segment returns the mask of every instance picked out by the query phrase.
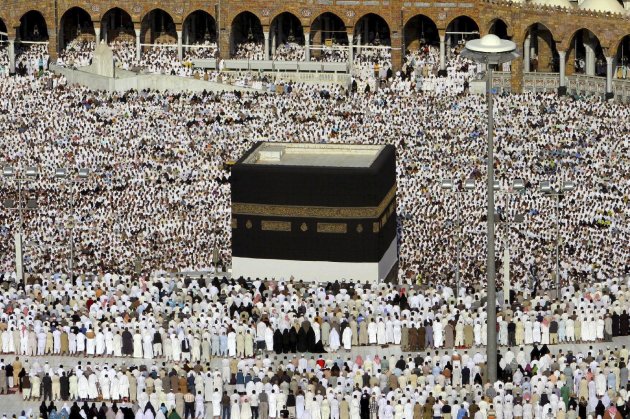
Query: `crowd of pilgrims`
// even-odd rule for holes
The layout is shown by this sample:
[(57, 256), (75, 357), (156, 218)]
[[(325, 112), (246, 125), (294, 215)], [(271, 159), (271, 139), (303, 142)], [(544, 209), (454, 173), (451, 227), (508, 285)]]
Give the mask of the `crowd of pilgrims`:
[[(159, 94), (145, 91), (110, 94), (67, 85), (63, 79), (46, 74), (41, 77), (10, 77), (1, 79), (0, 128), (3, 133), (3, 162), (19, 167), (38, 165), (42, 176), (28, 183), (25, 198), (38, 198), (40, 209), (23, 213), (25, 234), (30, 245), (25, 253), (27, 272), (57, 272), (66, 264), (69, 252), (67, 220), (74, 216), (75, 269), (79, 272), (111, 271), (132, 272), (136, 263), (149, 270), (196, 270), (208, 267), (215, 249), (224, 266), (230, 259), (229, 161), (236, 161), (256, 140), (350, 143), (390, 143), (397, 147), (400, 278), (406, 281), (450, 281), (455, 277), (454, 254), (462, 252), (460, 270), (464, 285), (485, 278), (484, 190), (485, 110), (482, 97), (418, 91), (413, 81), (398, 74), (367, 94), (338, 86), (302, 85), (266, 80), (265, 91), (281, 93)], [(528, 93), (519, 96), (497, 95), (496, 136), (496, 175), (501, 187), (496, 199), (497, 211), (506, 222), (524, 213), (524, 223), (497, 227), (497, 254), (502, 255), (509, 241), (511, 256), (511, 276), (514, 280), (535, 282), (542, 290), (555, 283), (556, 201), (539, 193), (540, 182), (549, 179), (557, 186), (564, 180), (576, 182), (576, 189), (558, 202), (560, 280), (616, 276), (628, 271), (627, 203), (629, 182), (626, 170), (630, 108), (623, 104)], [(2, 208), (0, 272), (13, 270), (12, 239), (18, 225), (18, 212)], [(462, 230), (455, 227), (459, 199), (439, 188), (442, 178), (475, 179), (475, 191), (461, 196)], [(56, 167), (91, 168), (92, 174), (86, 182), (70, 184), (53, 179)], [(18, 199), (15, 182), (5, 178), (2, 185), (3, 197)], [(518, 194), (505, 193), (515, 178), (525, 179), (526, 189)]]
[[(464, 91), (469, 81), (477, 78), (482, 72), (481, 66), (459, 56), (460, 46), (451, 48), (447, 57), (447, 77), (438, 77), (439, 65), (439, 48), (432, 45), (422, 45), (416, 50), (408, 51), (402, 71), (409, 81), (413, 80), (417, 90), (428, 91), (435, 91), (442, 94), (459, 94)], [(202, 70), (194, 68), (194, 59), (216, 58), (217, 46), (215, 42), (204, 42), (195, 47), (185, 48), (183, 60), (178, 60), (176, 47), (172, 45), (164, 45), (144, 48), (141, 61), (136, 59), (135, 42), (117, 38), (111, 44), (118, 66), (126, 70), (135, 69), (152, 73), (176, 75), (186, 77), (207, 78)], [(352, 74), (358, 85), (358, 89), (363, 91), (368, 85), (373, 91), (377, 84), (391, 76), (391, 53), (389, 49), (372, 45), (368, 45), (355, 49)], [(78, 39), (69, 43), (59, 56), (56, 63), (63, 66), (74, 67), (90, 65), (95, 42)], [(286, 42), (278, 45), (272, 57), (275, 60), (303, 61), (305, 57), (305, 47), (295, 42)], [(348, 58), (348, 50), (333, 46), (323, 46), (321, 52), (312, 51), (310, 60), (328, 62), (345, 62)], [(264, 58), (262, 43), (246, 42), (238, 45), (235, 58), (240, 59), (260, 60)], [(208, 79), (212, 80), (215, 72), (211, 71)], [(406, 84), (397, 87), (405, 89), (410, 87)]]
[[(48, 68), (49, 56), (47, 46), (46, 44), (34, 43), (15, 43), (15, 59), (16, 73), (22, 76), (32, 76), (37, 75)], [(9, 73), (7, 66), (2, 73), (3, 75), (8, 77)]]
[(197, 59), (211, 59), (216, 57), (218, 52), (218, 47), (216, 42), (207, 41), (203, 41), (195, 44), (185, 49), (184, 58), (184, 62), (188, 62)]
[[(137, 69), (156, 74), (167, 74), (183, 76), (192, 76), (191, 66), (186, 64), (196, 59), (204, 59), (215, 58), (218, 45), (214, 42), (203, 42), (187, 47), (182, 60), (177, 59), (177, 45), (163, 44), (144, 48), (141, 60), (137, 60), (135, 41), (118, 38), (108, 44), (112, 49), (117, 65), (121, 68), (127, 70)], [(90, 65), (95, 47), (95, 42), (91, 40), (77, 40), (69, 43), (58, 56), (56, 64), (61, 66), (77, 68)]]
[[(526, 418), (623, 418), (630, 413), (628, 386), (628, 348), (617, 339), (607, 347), (580, 349), (555, 345), (568, 342), (602, 342), (630, 334), (630, 320), (627, 309), (630, 298), (630, 278), (611, 279), (595, 284), (575, 284), (562, 290), (562, 299), (553, 299), (544, 294), (532, 297), (527, 289), (513, 288), (506, 303), (499, 294), (498, 331), (498, 381), (487, 382), (485, 338), (479, 335), (478, 326), (485, 332), (485, 288), (479, 284), (461, 290), (457, 299), (449, 286), (369, 284), (338, 282), (311, 285), (300, 281), (231, 280), (215, 277), (133, 276), (106, 274), (78, 278), (75, 286), (63, 276), (41, 276), (33, 286), (7, 285), (0, 299), (1, 315), (0, 395), (18, 392), (25, 401), (42, 401), (39, 417), (50, 418), (53, 410), (67, 409), (66, 417), (126, 417), (113, 412), (113, 406), (131, 409), (134, 418), (223, 417), (232, 419), (293, 417), (301, 419), (469, 417)], [(358, 346), (372, 346), (381, 350), (355, 353)], [(75, 411), (85, 405), (89, 411), (83, 416)], [(50, 356), (61, 363), (53, 366)]]
[(263, 43), (259, 42), (249, 41), (237, 43), (233, 57), (234, 59), (249, 60), (263, 60), (265, 57), (264, 51), (264, 47)]
[(305, 58), (305, 47), (295, 42), (285, 42), (279, 44), (276, 48), (273, 55), (273, 60), (286, 61), (303, 61)]
[(76, 38), (72, 41), (62, 50), (57, 59), (56, 64), (64, 67), (77, 68), (88, 66), (90, 65), (96, 45), (95, 40), (89, 40)]
[[(135, 40), (120, 35), (109, 44), (113, 51), (118, 66), (126, 70), (138, 70), (158, 74), (167, 74), (188, 77), (204, 78), (204, 71), (193, 67), (194, 59), (216, 58), (217, 43), (208, 41), (201, 42), (192, 47), (184, 48), (183, 60), (177, 59), (177, 48), (173, 43), (143, 48), (142, 60), (137, 60)], [(416, 89), (425, 91), (429, 90), (444, 93), (459, 94), (463, 92), (468, 81), (477, 77), (482, 71), (480, 66), (462, 58), (459, 54), (461, 47), (457, 45), (450, 49), (447, 58), (448, 77), (438, 77), (439, 63), (439, 48), (433, 45), (423, 44), (418, 48), (407, 53), (403, 70), (409, 80), (414, 79)], [(380, 81), (388, 78), (388, 72), (391, 73), (391, 52), (388, 48), (368, 44), (360, 47), (355, 45), (352, 73), (362, 91), (367, 85), (373, 90)], [(69, 43), (59, 55), (56, 64), (69, 67), (82, 67), (90, 64), (95, 45), (94, 41), (77, 38)], [(348, 58), (347, 46), (335, 45), (329, 46), (323, 45), (321, 51), (317, 49), (311, 50), (311, 60), (323, 62), (347, 62)], [(272, 55), (273, 60), (288, 61), (303, 61), (306, 55), (304, 46), (296, 42), (285, 42), (279, 44)], [(247, 41), (236, 45), (235, 59), (260, 60), (264, 59), (263, 44), (259, 42)]]
[(0, 42), (0, 77), (3, 77), (8, 76), (9, 70), (9, 60), (8, 47), (8, 43), (4, 42)]
[[(524, 213), (524, 222), (517, 225), (497, 224), (496, 253), (502, 256), (509, 242), (511, 292), (499, 292), (498, 330), (500, 382), (485, 381), (486, 312), (485, 277), (485, 106), (482, 98), (465, 94), (465, 84), (479, 70), (453, 53), (448, 62), (446, 78), (436, 78), (436, 50), (429, 48), (411, 53), (401, 73), (384, 72), (381, 83), (363, 86), (315, 86), (261, 79), (267, 93), (218, 93), (92, 92), (46, 72), (46, 50), (39, 44), (18, 49), (20, 76), (0, 78), (0, 126), (3, 162), (20, 168), (37, 164), (41, 176), (23, 185), (24, 197), (37, 197), (41, 207), (23, 214), (26, 239), (25, 268), (35, 285), (7, 287), (0, 297), (0, 351), (0, 394), (18, 389), (25, 399), (45, 401), (39, 416), (49, 418), (66, 408), (68, 417), (142, 418), (181, 417), (278, 418), (292, 415), (301, 419), (469, 417), (473, 418), (628, 417), (628, 350), (616, 339), (609, 349), (567, 350), (554, 345), (596, 344), (629, 334), (628, 234), (627, 215), (630, 106), (593, 99), (558, 98), (555, 94), (497, 95), (495, 169), (500, 186), (496, 206), (501, 222)], [(159, 270), (210, 270), (215, 250), (220, 265), (230, 264), (229, 164), (259, 140), (396, 145), (400, 286), (347, 284), (308, 285), (292, 279), (193, 280), (148, 274)], [(19, 213), (0, 208), (0, 268), (6, 284), (14, 280), (12, 237), (19, 225)], [(558, 187), (564, 179), (575, 182), (577, 188), (559, 202), (538, 192), (541, 181), (549, 179)], [(475, 191), (456, 196), (441, 190), (442, 178), (475, 179)], [(53, 179), (55, 167), (92, 169), (88, 181), (73, 183)], [(77, 222), (73, 234), (76, 282), (69, 281), (66, 273), (70, 218)], [(561, 299), (542, 291), (556, 287), (554, 248), (560, 246)], [(2, 195), (17, 199), (16, 183), (6, 178), (1, 185)], [(461, 251), (461, 287), (454, 288), (456, 252)], [(526, 181), (526, 191), (510, 194), (510, 182), (518, 177)], [(48, 356), (67, 357), (66, 367), (49, 365)], [(388, 345), (414, 354), (390, 356), (383, 348)], [(447, 79), (437, 88), (424, 88), (426, 81)], [(205, 76), (215, 80), (233, 76), (215, 72)], [(355, 356), (356, 347), (366, 347), (367, 355)], [(456, 226), (456, 213), (462, 213), (463, 228)], [(129, 53), (122, 42), (115, 54)], [(503, 284), (503, 270), (497, 270), (498, 284)]]

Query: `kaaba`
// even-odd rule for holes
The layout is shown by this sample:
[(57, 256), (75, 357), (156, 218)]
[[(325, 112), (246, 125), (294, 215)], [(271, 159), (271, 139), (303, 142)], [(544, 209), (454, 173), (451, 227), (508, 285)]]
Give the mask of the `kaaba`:
[(372, 282), (395, 279), (398, 266), (398, 254), (396, 234), (396, 174), (395, 147), (387, 145), (297, 144), (292, 143), (258, 142), (232, 166), (231, 177), (232, 220), (232, 277), (288, 279), (292, 277), (308, 281), (352, 280)]

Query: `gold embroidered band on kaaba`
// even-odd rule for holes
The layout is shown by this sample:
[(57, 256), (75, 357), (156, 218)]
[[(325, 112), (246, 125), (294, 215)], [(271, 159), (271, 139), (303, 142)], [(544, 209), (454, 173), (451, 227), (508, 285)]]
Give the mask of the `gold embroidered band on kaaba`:
[[(393, 202), (396, 192), (396, 186), (394, 185), (383, 199), (379, 205), (375, 207), (336, 207), (302, 206), (242, 203), (232, 203), (232, 214), (241, 215), (301, 218), (324, 218), (347, 219), (377, 219), (383, 216), (386, 218), (390, 215), (393, 209)], [(388, 210), (389, 205), (389, 211), (385, 215), (384, 212)]]

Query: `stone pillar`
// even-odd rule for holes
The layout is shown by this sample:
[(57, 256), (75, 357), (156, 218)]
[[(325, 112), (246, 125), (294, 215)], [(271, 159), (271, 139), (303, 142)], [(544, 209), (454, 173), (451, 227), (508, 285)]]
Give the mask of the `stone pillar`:
[(568, 51), (567, 52), (567, 56), (565, 70), (566, 75), (569, 76), (575, 74), (575, 68), (576, 52), (575, 48), (570, 47)]
[(613, 85), (613, 72), (614, 68), (613, 63), (614, 57), (608, 55), (606, 58), (607, 67), (606, 78), (606, 87), (605, 98), (610, 99), (614, 98)]
[(264, 58), (265, 60), (269, 60), (269, 33), (270, 32), (267, 31), (263, 32), (264, 38)]
[(452, 42), (451, 37), (452, 36), (448, 35), (446, 37), (446, 58), (448, 59), (450, 58)]
[(58, 57), (59, 49), (58, 39), (57, 35), (54, 31), (50, 31), (49, 33), (48, 46), (48, 51), (50, 58), (49, 62), (55, 62)]
[(348, 63), (350, 66), (351, 68), (353, 65), (354, 58), (353, 49), (353, 36), (352, 34), (348, 34), (348, 42), (349, 46), (348, 55)]
[(392, 69), (393, 73), (402, 69), (404, 58), (402, 51), (403, 40), (402, 35), (398, 32), (394, 32), (391, 37), (391, 61)]
[(512, 93), (519, 94), (523, 92), (523, 58), (519, 57), (512, 62), (511, 67), (511, 83)]
[(525, 38), (523, 50), (524, 54), (523, 56), (524, 70), (525, 73), (529, 73), (531, 69), (531, 55), (530, 57), (531, 51), (531, 36), (528, 34), (529, 35)]
[(305, 42), (305, 61), (310, 61), (310, 32), (308, 32), (305, 28), (304, 32)]
[(445, 35), (440, 35), (440, 70), (444, 71), (445, 70), (446, 70), (446, 43)]
[(15, 74), (15, 46), (14, 44), (15, 40), (10, 38), (9, 37), (8, 44), (9, 65), (9, 72), (13, 74), (14, 72)]
[(95, 25), (94, 27), (95, 35), (95, 43), (98, 45), (100, 42), (100, 38), (101, 28)]
[(271, 52), (270, 56), (273, 57), (275, 54), (279, 36), (278, 35), (277, 31), (273, 31), (271, 34)]
[(176, 31), (177, 35), (177, 56), (180, 61), (183, 59), (183, 55), (182, 38), (182, 32), (183, 31), (180, 30)]
[(141, 60), (142, 53), (141, 48), (141, 29), (135, 29), (136, 39), (136, 50), (137, 48), (136, 55), (136, 60)]
[[(356, 42), (357, 48), (357, 54), (358, 56), (361, 52), (361, 44), (362, 40), (360, 32), (358, 35), (357, 33), (357, 44)], [(352, 34), (349, 34), (348, 36), (349, 40), (352, 39)], [(349, 41), (350, 46), (352, 47), (352, 41)]]
[(586, 53), (585, 62), (585, 67), (586, 65), (585, 71), (586, 75), (591, 75), (589, 76), (595, 75), (595, 58), (596, 60), (595, 53), (594, 42), (589, 35), (586, 35), (584, 39), (584, 45)]
[(562, 51), (558, 50), (559, 62), (559, 83), (558, 94), (561, 96), (566, 95), (567, 91), (566, 84), (566, 51)]
[(223, 27), (221, 21), (223, 14), (222, 12), (217, 19), (216, 23), (218, 26), (218, 39), (217, 41), (219, 49), (219, 57), (226, 59), (231, 57), (234, 51), (234, 41), (231, 32), (231, 27), (228, 25), (227, 27)]

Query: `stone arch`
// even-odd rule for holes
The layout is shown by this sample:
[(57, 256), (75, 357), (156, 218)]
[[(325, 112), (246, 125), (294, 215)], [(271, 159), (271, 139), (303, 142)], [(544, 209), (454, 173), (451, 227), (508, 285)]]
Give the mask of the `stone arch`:
[(491, 20), (488, 25), (487, 33), (496, 35), (502, 39), (511, 39), (511, 29), (507, 22), (503, 19), (498, 17)]
[(198, 44), (208, 42), (215, 43), (217, 39), (217, 31), (216, 18), (204, 10), (198, 9), (188, 14), (183, 22), (182, 28), (183, 44)]
[(338, 15), (335, 11), (331, 10), (325, 9), (311, 20), (309, 27), (311, 28), (319, 26), (324, 26), (324, 18), (328, 18), (333, 19), (341, 27), (345, 28), (351, 26), (347, 20), (342, 16)]
[(266, 21), (270, 27), (274, 22), (274, 21), (283, 15), (289, 15), (294, 16), (303, 28), (307, 28), (308, 23), (309, 25), (310, 16), (308, 17), (299, 14), (299, 10), (295, 10), (292, 8), (285, 7), (274, 10), (274, 14), (267, 17)]
[(305, 55), (303, 46), (305, 45), (304, 29), (300, 20), (295, 14), (287, 11), (278, 14), (271, 20), (269, 32), (271, 48), (271, 52), (274, 59), (285, 60), (285, 59), (296, 60), (302, 60)]
[(243, 11), (234, 17), (231, 24), (230, 37), (230, 42), (232, 55), (237, 54), (238, 52), (239, 45), (248, 45), (247, 48), (251, 50), (253, 48), (258, 49), (260, 45), (264, 45), (264, 36), (262, 24), (260, 18), (250, 11)]
[(22, 15), (20, 19), (20, 23), (17, 34), (20, 40), (29, 41), (44, 41), (48, 40), (48, 30), (46, 21), (44, 16), (39, 10), (30, 10)]
[(480, 26), (475, 19), (467, 15), (460, 15), (452, 19), (451, 19), (446, 28), (446, 39), (447, 45), (456, 46), (460, 49), (464, 47), (466, 41), (480, 37)]
[(605, 76), (606, 72), (606, 63), (604, 53), (600, 39), (594, 32), (586, 28), (580, 28), (575, 31), (569, 39), (566, 59), (567, 61), (567, 74), (579, 73), (589, 75), (594, 75)]
[(630, 79), (630, 34), (627, 34), (615, 43), (612, 49), (611, 53), (613, 54), (614, 60), (616, 76), (617, 78), (621, 78)]
[(357, 45), (364, 45), (387, 46), (391, 45), (391, 37), (390, 26), (386, 19), (379, 15), (374, 13), (367, 13), (359, 18), (355, 23), (354, 28), (354, 40)]
[(403, 27), (404, 41), (405, 49), (412, 51), (417, 50), (420, 46), (427, 45), (439, 45), (440, 40), (437, 25), (434, 20), (427, 16), (422, 14), (417, 14), (409, 19)]
[(63, 14), (60, 20), (60, 28), (58, 42), (60, 49), (65, 47), (67, 44), (76, 39), (93, 40), (95, 39), (95, 31), (91, 16), (85, 9), (78, 7), (72, 7)]
[[(528, 64), (525, 59), (529, 55), (529, 69), (532, 71), (549, 72), (558, 72), (560, 63), (558, 51), (556, 45), (556, 40), (553, 34), (547, 25), (539, 22), (534, 22), (526, 28), (521, 47), (523, 47), (524, 65), (526, 69)], [(525, 51), (525, 46), (529, 42), (529, 52)]]
[(339, 61), (347, 59), (347, 48), (349, 41), (347, 29), (347, 24), (342, 17), (330, 11), (325, 11), (314, 18), (310, 25), (310, 30), (311, 60), (328, 60)]
[(177, 35), (175, 22), (172, 16), (163, 9), (155, 8), (146, 13), (142, 20), (140, 38), (142, 43), (157, 44), (173, 44), (177, 43)]
[(135, 33), (133, 21), (131, 15), (125, 10), (119, 7), (115, 7), (108, 10), (102, 15), (101, 22), (101, 38), (107, 42), (110, 43), (118, 39), (135, 42), (136, 33)]
[(304, 31), (301, 20), (293, 13), (286, 11), (278, 14), (271, 20), (270, 27), (270, 37), (274, 36), (274, 35), (278, 37), (277, 41), (281, 43), (284, 42), (296, 42), (301, 45), (304, 45)]

